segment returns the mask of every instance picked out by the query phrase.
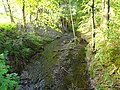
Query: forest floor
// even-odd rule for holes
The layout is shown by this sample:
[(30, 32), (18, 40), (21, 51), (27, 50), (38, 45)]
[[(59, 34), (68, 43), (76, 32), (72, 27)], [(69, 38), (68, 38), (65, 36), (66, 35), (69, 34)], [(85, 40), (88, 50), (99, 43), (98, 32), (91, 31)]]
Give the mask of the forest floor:
[(20, 82), (21, 86), (15, 90), (90, 90), (89, 77), (87, 69), (87, 63), (85, 59), (86, 55), (86, 49), (85, 51), (86, 43), (84, 40), (80, 39), (80, 42), (77, 42), (77, 43), (73, 41), (73, 35), (71, 34), (63, 34), (58, 38), (54, 40), (50, 43), (43, 46), (44, 50), (39, 53), (38, 53), (31, 58), (30, 59), (30, 63), (27, 64), (22, 72), (20, 76)]

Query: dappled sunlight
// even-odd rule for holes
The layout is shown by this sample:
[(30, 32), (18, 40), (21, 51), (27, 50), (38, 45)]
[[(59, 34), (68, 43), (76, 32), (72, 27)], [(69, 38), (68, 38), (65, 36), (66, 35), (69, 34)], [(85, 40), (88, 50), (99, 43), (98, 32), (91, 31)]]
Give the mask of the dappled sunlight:
[(120, 0), (115, 0), (113, 1), (109, 0), (0, 0), (0, 90), (120, 90)]

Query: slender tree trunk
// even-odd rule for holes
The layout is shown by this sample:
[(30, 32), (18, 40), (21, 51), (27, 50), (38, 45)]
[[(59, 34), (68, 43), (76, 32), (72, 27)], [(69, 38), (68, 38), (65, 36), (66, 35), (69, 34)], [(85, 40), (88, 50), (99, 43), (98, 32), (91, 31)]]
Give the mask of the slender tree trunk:
[[(109, 29), (109, 25), (110, 13), (110, 0), (102, 0), (103, 6), (103, 21), (102, 26), (105, 30)], [(109, 38), (109, 30), (107, 33), (107, 38)], [(105, 35), (104, 38), (105, 40)]]
[(32, 19), (32, 15), (30, 11), (30, 17), (29, 18), (31, 23)]
[(108, 20), (107, 26), (109, 30), (109, 26), (110, 14), (110, 0), (107, 1), (107, 7), (108, 5), (107, 9), (108, 7), (107, 16), (107, 22)]
[(25, 9), (25, 0), (23, 0), (23, 8), (22, 9), (23, 17), (24, 29), (26, 32), (26, 22)]
[(72, 25), (73, 35), (74, 35), (74, 39), (76, 39), (76, 36), (74, 28), (74, 24), (72, 15), (71, 6), (71, 1), (69, 0), (70, 9), (70, 13)]
[(38, 17), (39, 9), (37, 7), (36, 16), (35, 20), (38, 21)]
[(110, 12), (110, 0), (102, 0), (103, 6), (103, 24), (107, 26), (106, 27), (110, 28), (109, 27)]
[[(35, 18), (36, 16), (35, 20), (38, 21), (39, 13), (40, 9), (39, 8), (39, 2), (36, 7), (37, 11), (36, 10), (36, 15)], [(43, 12), (43, 11), (42, 10), (42, 12)]]
[(8, 0), (7, 0), (8, 10), (9, 10), (11, 22), (15, 23), (12, 12), (10, 5), (10, 1)]
[(94, 8), (94, 0), (92, 0), (91, 15), (92, 25), (92, 43), (93, 53), (95, 50), (95, 39), (94, 41), (95, 37), (95, 21)]
[[(32, 18), (32, 11), (30, 9), (30, 14), (29, 19), (31, 24)], [(30, 7), (31, 9), (31, 4)]]
[(3, 3), (6, 14), (7, 16), (7, 11), (8, 13), (4, 0), (2, 0), (2, 4)]

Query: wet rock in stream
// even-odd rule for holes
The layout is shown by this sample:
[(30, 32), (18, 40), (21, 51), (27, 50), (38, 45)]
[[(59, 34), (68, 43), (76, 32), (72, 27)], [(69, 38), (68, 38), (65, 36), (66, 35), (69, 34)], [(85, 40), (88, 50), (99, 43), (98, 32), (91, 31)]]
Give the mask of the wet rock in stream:
[(32, 61), (28, 64), (21, 74), (20, 78), (21, 80), (21, 86), (17, 89), (15, 90), (89, 90), (88, 79), (87, 68), (87, 64), (85, 60), (85, 43), (84, 45), (80, 44), (70, 43), (73, 37), (72, 35), (64, 35), (64, 36), (52, 42), (44, 47), (44, 51), (39, 55), (39, 54), (34, 57)]

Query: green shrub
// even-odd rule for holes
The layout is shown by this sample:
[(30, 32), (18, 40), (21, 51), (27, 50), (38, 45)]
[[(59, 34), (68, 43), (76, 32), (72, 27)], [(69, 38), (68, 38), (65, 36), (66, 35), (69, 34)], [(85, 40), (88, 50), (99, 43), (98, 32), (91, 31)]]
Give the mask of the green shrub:
[(13, 90), (18, 84), (18, 77), (16, 73), (14, 73), (8, 74), (7, 71), (8, 73), (8, 68), (10, 67), (6, 66), (3, 54), (0, 54), (0, 90)]
[(16, 30), (16, 25), (12, 24), (1, 24), (0, 27), (0, 51), (1, 49), (0, 53), (3, 53), (7, 52), (7, 54), (12, 55), (14, 54), (18, 59), (20, 55), (22, 57), (26, 56), (26, 55), (29, 51), (30, 49), (24, 45), (23, 41), (24, 37), (24, 36), (21, 32), (20, 30)]
[(0, 24), (0, 54), (3, 53), (9, 55), (9, 56), (14, 55), (15, 59), (19, 60), (23, 60), (28, 58), (31, 53), (38, 51), (39, 51), (39, 48), (43, 46), (43, 44), (47, 43), (45, 42), (50, 42), (53, 40), (50, 38), (45, 37), (47, 36), (40, 36), (34, 32), (25, 32), (21, 30), (17, 30), (16, 27), (16, 25), (14, 24), (4, 23), (6, 24)]

